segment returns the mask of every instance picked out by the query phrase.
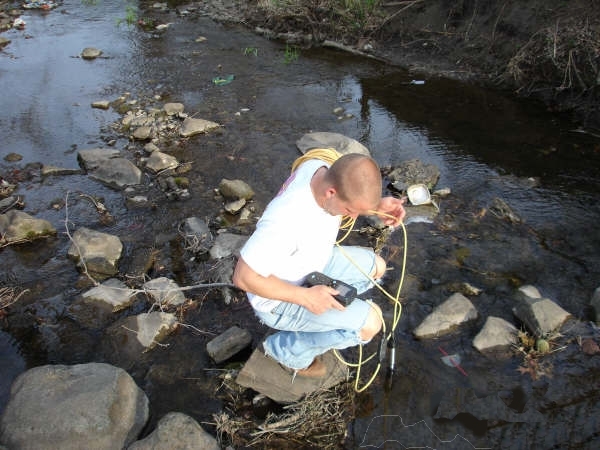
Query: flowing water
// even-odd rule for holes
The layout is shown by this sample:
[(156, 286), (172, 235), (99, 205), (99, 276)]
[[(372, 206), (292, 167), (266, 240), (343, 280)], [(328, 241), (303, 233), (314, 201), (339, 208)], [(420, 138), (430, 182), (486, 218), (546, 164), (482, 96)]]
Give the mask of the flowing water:
[[(439, 187), (449, 187), (453, 193), (442, 201), (436, 222), (408, 224), (407, 277), (401, 295), (405, 306), (396, 332), (398, 368), (387, 390), (382, 375), (361, 398), (363, 406), (349, 429), (348, 448), (594, 448), (598, 443), (598, 357), (582, 356), (573, 342), (539, 380), (516, 371), (522, 360), (517, 354), (499, 360), (479, 355), (470, 342), (490, 314), (513, 322), (511, 295), (520, 284), (531, 284), (583, 322), (591, 321), (590, 298), (600, 279), (600, 233), (596, 232), (600, 211), (600, 140), (537, 104), (457, 82), (413, 74), (375, 62), (325, 50), (301, 50), (295, 59), (286, 45), (266, 39), (238, 26), (217, 23), (197, 12), (184, 17), (174, 12), (144, 11), (172, 25), (161, 34), (116, 24), (125, 17), (123, 2), (105, 0), (93, 7), (69, 0), (50, 12), (25, 11), (26, 28), (3, 33), (13, 41), (0, 54), (2, 158), (13, 151), (24, 157), (18, 163), (0, 162), (3, 173), (21, 179), (16, 193), (24, 196), (26, 212), (51, 221), (57, 229), (64, 230), (66, 211), (50, 205), (69, 198), (69, 225), (97, 228), (121, 237), (128, 257), (141, 249), (156, 248), (165, 253), (172, 272), (182, 284), (196, 282), (193, 266), (181, 262), (181, 249), (175, 244), (177, 226), (187, 217), (215, 218), (221, 205), (213, 193), (222, 178), (246, 180), (256, 192), (256, 207), (259, 212), (282, 183), (298, 151), (294, 143), (307, 132), (326, 131), (344, 134), (365, 144), (382, 166), (393, 166), (412, 158), (440, 168)], [(153, 210), (127, 209), (122, 195), (82, 175), (46, 178), (31, 175), (35, 162), (76, 169), (78, 149), (101, 147), (116, 136), (110, 126), (121, 117), (115, 111), (90, 108), (94, 100), (113, 99), (129, 91), (134, 99), (183, 102), (189, 114), (223, 124), (218, 132), (189, 139), (174, 146), (173, 154), (181, 161), (191, 161), (191, 200), (171, 201), (155, 193)], [(103, 360), (102, 331), (83, 329), (68, 316), (68, 305), (80, 291), (75, 265), (65, 257), (70, 241), (61, 232), (55, 241), (0, 249), (1, 285), (30, 289), (2, 322), (0, 338), (0, 412), (6, 405), (10, 383), (25, 369), (47, 363), (78, 363)], [(168, 339), (169, 346), (143, 354), (131, 373), (150, 398), (153, 423), (169, 410), (183, 411), (201, 422), (209, 422), (222, 405), (213, 395), (218, 381), (203, 348), (209, 338), (235, 324), (252, 330), (256, 342), (265, 334), (245, 304), (233, 308), (202, 292), (193, 295), (199, 306), (184, 320), (213, 335), (181, 330)], [(483, 290), (473, 300), (480, 314), (478, 321), (448, 336), (428, 341), (413, 340), (410, 330), (465, 281)], [(391, 260), (387, 287), (393, 287), (401, 271), (403, 232), (398, 230), (387, 241), (382, 253)], [(77, 193), (100, 196), (116, 220), (111, 226), (100, 226), (96, 213)], [(522, 220), (513, 224), (490, 213), (493, 199), (501, 197)], [(78, 57), (85, 46), (103, 49), (102, 57), (90, 62)], [(463, 372), (442, 363), (443, 351), (460, 356)], [(134, 158), (139, 149), (119, 135), (115, 146)], [(214, 86), (212, 78), (232, 74), (236, 77), (230, 85)], [(341, 118), (332, 112), (342, 106), (348, 117)], [(524, 413), (534, 410), (544, 414), (542, 419)], [(595, 333), (592, 325), (582, 331)]]

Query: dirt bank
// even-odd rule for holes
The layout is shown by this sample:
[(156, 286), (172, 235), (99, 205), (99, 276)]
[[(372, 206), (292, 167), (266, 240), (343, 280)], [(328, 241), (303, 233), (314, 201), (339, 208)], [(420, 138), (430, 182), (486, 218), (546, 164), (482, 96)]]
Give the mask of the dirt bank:
[[(506, 0), (501, 2), (486, 0), (423, 0), (371, 2), (354, 0), (316, 2), (301, 0), (278, 2), (266, 0), (222, 0), (218, 17), (236, 18), (250, 27), (266, 29), (296, 45), (321, 45), (325, 42), (335, 42), (393, 64), (433, 76), (437, 75), (465, 80), (495, 88), (510, 90), (521, 96), (541, 99), (553, 111), (570, 113), (574, 120), (589, 128), (600, 128), (600, 113), (598, 93), (600, 58), (600, 7), (592, 0)], [(222, 15), (224, 7), (229, 13)]]

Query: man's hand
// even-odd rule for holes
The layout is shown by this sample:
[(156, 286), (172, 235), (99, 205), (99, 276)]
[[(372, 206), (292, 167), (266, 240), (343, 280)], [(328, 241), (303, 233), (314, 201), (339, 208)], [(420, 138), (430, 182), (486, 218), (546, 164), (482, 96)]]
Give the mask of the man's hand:
[(400, 224), (403, 220), (406, 214), (406, 212), (403, 206), (406, 200), (404, 197), (400, 199), (390, 196), (382, 198), (375, 212), (380, 213), (379, 215), (385, 225), (392, 226), (394, 227)]
[(243, 258), (239, 258), (233, 276), (233, 282), (239, 289), (259, 295), (266, 298), (271, 298), (300, 305), (304, 307), (315, 314), (321, 314), (330, 309), (345, 310), (344, 306), (336, 300), (333, 296), (340, 293), (332, 287), (323, 285), (319, 285), (308, 288), (291, 284), (274, 276), (264, 277), (255, 272), (251, 267), (246, 264)]
[(334, 298), (334, 295), (339, 295), (338, 291), (331, 287), (323, 285), (317, 285), (305, 289), (306, 295), (302, 297), (302, 300), (300, 304), (314, 314), (320, 315), (330, 309), (336, 309), (341, 311), (346, 310), (344, 306)]

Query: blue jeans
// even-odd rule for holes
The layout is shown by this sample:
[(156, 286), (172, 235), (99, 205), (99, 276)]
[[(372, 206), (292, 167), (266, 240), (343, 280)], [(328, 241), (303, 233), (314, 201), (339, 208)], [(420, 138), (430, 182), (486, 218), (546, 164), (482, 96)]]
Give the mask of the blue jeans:
[[(281, 331), (267, 337), (263, 345), (266, 354), (287, 367), (298, 370), (308, 367), (315, 357), (332, 349), (342, 349), (365, 343), (360, 337), (360, 331), (365, 324), (371, 307), (368, 303), (360, 299), (356, 299), (343, 310), (329, 309), (325, 313), (317, 315), (296, 304), (284, 302), (269, 312), (255, 311), (256, 315), (268, 326)], [(334, 247), (332, 257), (322, 272), (330, 277), (343, 281), (354, 286), (359, 294), (372, 287), (372, 283), (354, 264), (358, 264), (365, 273), (370, 274), (375, 267), (375, 254), (371, 249), (360, 247), (343, 247), (343, 253), (338, 247)], [(350, 256), (351, 260), (346, 255)]]

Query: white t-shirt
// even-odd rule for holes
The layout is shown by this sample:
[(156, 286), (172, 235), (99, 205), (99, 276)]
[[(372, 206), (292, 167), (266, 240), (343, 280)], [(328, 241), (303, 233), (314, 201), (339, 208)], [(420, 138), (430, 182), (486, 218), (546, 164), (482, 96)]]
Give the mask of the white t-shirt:
[[(294, 284), (300, 284), (308, 273), (315, 271), (322, 271), (329, 259), (338, 234), (341, 216), (333, 216), (323, 210), (317, 203), (313, 195), (310, 185), (313, 175), (321, 167), (329, 165), (325, 162), (316, 159), (307, 161), (298, 167), (283, 185), (277, 195), (269, 204), (257, 224), (255, 231), (241, 250), (241, 256), (250, 268), (262, 276), (267, 277), (272, 275)], [(248, 297), (253, 307), (260, 311), (270, 311), (280, 304), (280, 300), (264, 298), (248, 292)]]

